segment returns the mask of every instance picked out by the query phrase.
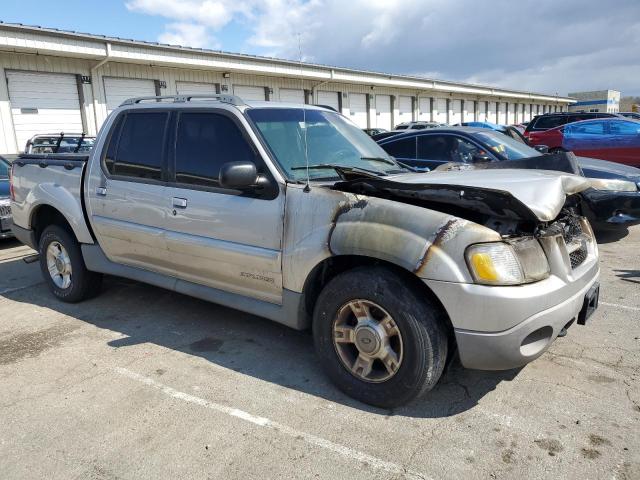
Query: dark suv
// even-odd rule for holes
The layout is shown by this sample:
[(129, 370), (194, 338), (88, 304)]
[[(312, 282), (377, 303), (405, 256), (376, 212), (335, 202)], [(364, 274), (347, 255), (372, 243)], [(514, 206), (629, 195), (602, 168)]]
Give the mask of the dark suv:
[(617, 114), (600, 112), (555, 112), (536, 116), (530, 121), (525, 130), (524, 135), (528, 139), (529, 132), (536, 131), (543, 131), (578, 121), (598, 118), (613, 117), (617, 117)]

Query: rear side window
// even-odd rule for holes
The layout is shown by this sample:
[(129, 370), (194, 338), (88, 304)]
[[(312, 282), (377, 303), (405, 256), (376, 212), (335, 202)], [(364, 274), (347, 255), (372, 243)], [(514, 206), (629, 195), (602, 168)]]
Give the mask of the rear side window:
[(109, 173), (116, 176), (123, 176), (143, 179), (162, 180), (162, 162), (165, 130), (167, 122), (168, 112), (141, 112), (139, 113), (128, 113), (120, 119), (114, 128), (105, 157), (105, 165)]
[(531, 129), (540, 130), (545, 130), (557, 127), (565, 124), (568, 120), (567, 116), (562, 115), (558, 115), (554, 116), (550, 115), (551, 116), (543, 116), (539, 117)]
[(396, 140), (385, 144), (381, 146), (384, 150), (392, 156), (397, 158), (412, 159), (416, 158), (416, 137), (410, 137)]
[(0, 158), (0, 178), (8, 178), (9, 166), (9, 165), (2, 160)]
[(257, 159), (252, 149), (243, 136), (241, 131), (231, 119), (224, 115), (213, 113), (184, 113), (180, 115), (177, 133), (175, 159), (175, 169), (176, 181), (180, 183), (208, 187), (219, 187), (219, 172), (222, 165), (227, 162), (248, 161), (256, 163)]

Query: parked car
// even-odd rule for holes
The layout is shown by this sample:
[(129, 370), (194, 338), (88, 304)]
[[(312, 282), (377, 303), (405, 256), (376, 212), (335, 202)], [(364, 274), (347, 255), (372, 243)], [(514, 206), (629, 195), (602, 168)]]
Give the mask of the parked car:
[(0, 155), (0, 239), (8, 238), (13, 236), (11, 227), (12, 221), (11, 213), (9, 179), (10, 163)]
[[(455, 127), (436, 131), (409, 133), (384, 140), (379, 143), (387, 152), (401, 162), (419, 169), (435, 169), (445, 164), (452, 163), (472, 164), (491, 162), (503, 162), (511, 160), (534, 160), (520, 166), (528, 168), (538, 168), (560, 170), (564, 168), (561, 162), (554, 163), (554, 157), (545, 157), (542, 152), (527, 145), (516, 130), (507, 129), (515, 138), (495, 130), (464, 127)], [(581, 193), (583, 200), (583, 213), (597, 230), (626, 228), (640, 223), (640, 170), (593, 159), (577, 157), (577, 168), (568, 171), (587, 177), (591, 183), (591, 188)]]
[(389, 131), (383, 128), (368, 128), (362, 130), (368, 135), (372, 137), (379, 134)]
[(95, 137), (85, 135), (84, 133), (78, 134), (70, 134), (60, 133), (58, 134), (39, 134), (34, 136), (28, 140), (25, 149), (25, 153), (81, 153), (88, 152), (92, 147), (95, 141)]
[(621, 112), (618, 114), (624, 117), (629, 118), (633, 120), (640, 120), (640, 113), (636, 112)]
[(543, 131), (562, 126), (563, 125), (579, 121), (600, 118), (613, 118), (619, 116), (613, 113), (595, 112), (556, 112), (554, 113), (548, 113), (536, 116), (529, 122), (525, 129), (524, 136), (529, 139), (531, 133)]
[(602, 118), (604, 119), (587, 120), (569, 124), (542, 132), (531, 132), (529, 136), (529, 142), (544, 144), (548, 146), (550, 152), (559, 151), (572, 151), (577, 155), (616, 162), (633, 166), (640, 167), (640, 122), (621, 118)]
[(434, 128), (443, 126), (447, 125), (436, 122), (426, 121), (413, 121), (411, 122), (406, 122), (398, 124), (394, 129), (395, 131), (412, 130), (422, 130), (430, 128)]
[(342, 390), (362, 401), (387, 408), (405, 403), (433, 387), (441, 375), (451, 348), (457, 350), (462, 364), (468, 368), (505, 369), (521, 366), (540, 356), (573, 322), (584, 323), (598, 305), (598, 251), (589, 222), (574, 212), (578, 193), (588, 187), (588, 181), (578, 176), (522, 170), (416, 173), (404, 168), (352, 123), (336, 112), (310, 105), (294, 107), (268, 102), (245, 103), (235, 96), (219, 95), (216, 100), (191, 102), (179, 96), (172, 102), (157, 102), (157, 97), (128, 100), (107, 118), (89, 155), (23, 155), (13, 163), (13, 211), (16, 237), (39, 251), (42, 274), (53, 295), (62, 301), (76, 302), (98, 293), (102, 273), (131, 278), (256, 314), (298, 329), (312, 328), (319, 362)]

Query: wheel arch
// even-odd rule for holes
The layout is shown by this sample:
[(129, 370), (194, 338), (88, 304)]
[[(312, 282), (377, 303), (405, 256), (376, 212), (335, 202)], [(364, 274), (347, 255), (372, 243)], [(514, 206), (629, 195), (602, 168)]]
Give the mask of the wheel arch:
[(411, 289), (425, 296), (441, 310), (449, 338), (454, 341), (453, 328), (445, 307), (434, 293), (421, 279), (412, 272), (392, 262), (362, 255), (335, 255), (321, 260), (310, 272), (305, 280), (303, 290), (303, 307), (310, 326), (311, 320), (316, 303), (321, 291), (327, 283), (340, 274), (359, 267), (382, 267), (394, 273), (403, 279)]

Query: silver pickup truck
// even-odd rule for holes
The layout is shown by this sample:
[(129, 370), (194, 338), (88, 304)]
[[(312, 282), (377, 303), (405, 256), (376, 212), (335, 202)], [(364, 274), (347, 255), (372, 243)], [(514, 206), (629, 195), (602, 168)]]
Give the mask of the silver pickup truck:
[(12, 164), (12, 203), (15, 236), (39, 251), (42, 273), (55, 297), (74, 303), (99, 292), (102, 273), (130, 278), (262, 316), (297, 329), (312, 328), (319, 361), (338, 387), (358, 400), (388, 408), (408, 402), (435, 385), (455, 350), (465, 368), (508, 369), (523, 365), (541, 355), (573, 322), (584, 323), (598, 304), (598, 250), (589, 224), (580, 214), (579, 192), (589, 186), (584, 178), (544, 171), (498, 170), (417, 173), (397, 162), (344, 116), (323, 107), (266, 103), (246, 104), (237, 97), (220, 95), (207, 98), (185, 97), (131, 99), (114, 111), (104, 124), (89, 155), (24, 155)]

